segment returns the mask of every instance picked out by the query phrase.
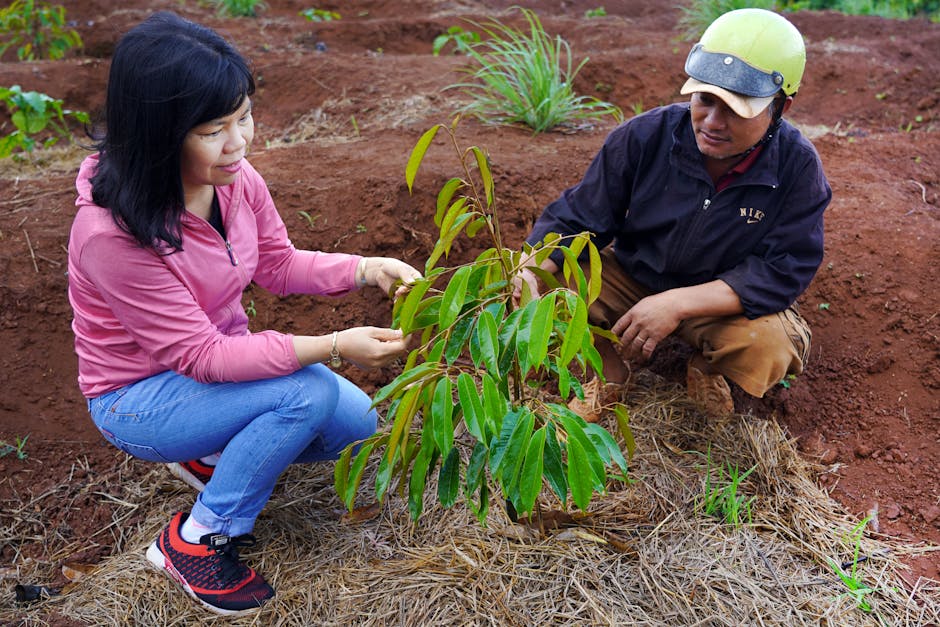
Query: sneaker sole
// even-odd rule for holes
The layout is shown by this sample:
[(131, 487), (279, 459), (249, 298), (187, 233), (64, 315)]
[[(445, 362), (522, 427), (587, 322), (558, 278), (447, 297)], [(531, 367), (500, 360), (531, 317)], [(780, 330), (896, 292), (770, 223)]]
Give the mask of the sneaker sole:
[(180, 587), (194, 600), (210, 612), (220, 615), (233, 617), (249, 615), (258, 611), (262, 607), (250, 608), (243, 610), (228, 610), (214, 606), (206, 602), (197, 596), (191, 588), (161, 551), (156, 540), (147, 548), (146, 555), (148, 561), (152, 567), (164, 573), (175, 583)]
[(199, 492), (202, 492), (205, 488), (205, 484), (195, 476), (178, 463), (167, 464), (168, 470), (176, 477)]

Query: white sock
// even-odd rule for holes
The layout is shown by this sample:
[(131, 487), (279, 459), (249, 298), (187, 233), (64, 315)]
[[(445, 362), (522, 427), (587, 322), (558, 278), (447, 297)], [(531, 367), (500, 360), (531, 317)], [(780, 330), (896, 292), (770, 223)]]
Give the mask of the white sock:
[(211, 455), (204, 457), (200, 458), (201, 462), (209, 466), (213, 466), (217, 465), (219, 459), (221, 454), (222, 453), (218, 452)]
[(184, 522), (180, 530), (180, 535), (185, 542), (193, 544), (198, 544), (202, 536), (213, 532), (213, 529), (200, 523), (190, 514)]

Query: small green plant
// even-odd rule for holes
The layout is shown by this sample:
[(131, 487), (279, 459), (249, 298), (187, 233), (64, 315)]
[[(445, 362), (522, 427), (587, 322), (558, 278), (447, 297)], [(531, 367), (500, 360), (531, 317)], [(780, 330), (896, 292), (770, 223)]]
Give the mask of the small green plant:
[(560, 36), (552, 37), (545, 32), (536, 14), (529, 9), (520, 9), (528, 24), (528, 34), (494, 20), (483, 25), (476, 24), (491, 38), (469, 48), (467, 54), (477, 66), (466, 69), (471, 81), (448, 86), (460, 88), (471, 97), (471, 102), (462, 109), (486, 123), (495, 124), (523, 123), (538, 133), (560, 126), (572, 126), (575, 121), (612, 115), (620, 122), (623, 113), (614, 105), (591, 97), (574, 95), (573, 81), (588, 59), (574, 67), (570, 47)]
[(678, 26), (682, 31), (683, 39), (688, 40), (697, 40), (711, 23), (720, 16), (730, 11), (745, 8), (758, 8), (772, 10), (776, 4), (775, 0), (692, 0), (689, 5), (679, 5), (682, 14), (678, 22)]
[(797, 379), (796, 375), (792, 374), (789, 374), (779, 381), (779, 385), (786, 389), (790, 389), (793, 382)]
[(634, 116), (641, 115), (644, 111), (644, 106), (642, 100), (640, 100), (632, 105), (631, 109)]
[(0, 57), (11, 47), (16, 47), (18, 60), (53, 59), (61, 59), (69, 49), (82, 47), (82, 40), (75, 30), (67, 28), (65, 9), (61, 6), (54, 6), (29, 0), (16, 0), (0, 11)]
[[(866, 517), (854, 527), (845, 539), (852, 546), (853, 557), (850, 563), (842, 564), (831, 558), (827, 558), (828, 564), (839, 577), (848, 590), (844, 595), (850, 597), (860, 609), (867, 613), (873, 612), (872, 606), (866, 597), (876, 590), (864, 584), (858, 571), (858, 565), (860, 561), (860, 552), (861, 540), (864, 534), (864, 530), (871, 517)], [(849, 565), (850, 569), (848, 573), (843, 570)]]
[(299, 12), (299, 15), (305, 17), (308, 21), (317, 22), (325, 22), (339, 20), (341, 19), (341, 14), (335, 11), (313, 8), (309, 8)]
[(17, 459), (24, 460), (28, 458), (25, 448), (29, 435), (29, 434), (23, 437), (16, 436), (14, 445), (6, 442), (7, 441), (0, 440), (0, 457), (4, 457), (12, 453), (16, 454)]
[(585, 18), (592, 18), (603, 17), (607, 15), (605, 8), (601, 5), (600, 7), (589, 9), (585, 11)]
[(304, 210), (297, 211), (297, 213), (306, 220), (311, 229), (315, 227), (315, 223), (320, 216), (319, 214), (315, 215), (312, 215), (308, 212)]
[(0, 158), (10, 157), (15, 151), (31, 153), (38, 143), (44, 147), (51, 146), (63, 138), (72, 139), (67, 126), (66, 118), (71, 118), (86, 125), (89, 121), (87, 113), (63, 109), (63, 102), (42, 93), (33, 91), (25, 92), (16, 84), (8, 88), (0, 88), (0, 99), (7, 107), (15, 130), (0, 139)]
[[(587, 309), (600, 293), (600, 256), (585, 232), (563, 243), (557, 234), (547, 236), (541, 244), (518, 251), (503, 247), (493, 180), (486, 153), (476, 145), (462, 151), (456, 139), (456, 118), (451, 126), (436, 125), (423, 134), (411, 154), (404, 173), (410, 191), (426, 151), (440, 130), (446, 131), (460, 164), (460, 176), (449, 179), (438, 193), (434, 221), (441, 233), (426, 263), (425, 272), (394, 305), (392, 324), (417, 340), (399, 376), (375, 394), (374, 405), (387, 403), (391, 427), (344, 451), (335, 466), (335, 487), (343, 502), (351, 510), (367, 461), (374, 451), (382, 451), (373, 491), (380, 502), (396, 477), (401, 493), (407, 494), (409, 513), (416, 520), (422, 513), (427, 485), (437, 469), (437, 498), (444, 507), (453, 507), (461, 493), (481, 524), (485, 524), (491, 493), (505, 498), (510, 517), (533, 512), (546, 483), (564, 509), (570, 501), (585, 510), (594, 493), (605, 493), (609, 478), (626, 481), (627, 463), (614, 436), (597, 424), (589, 424), (562, 404), (572, 393), (584, 397), (572, 368), (581, 373), (589, 367), (601, 373), (601, 358), (594, 345), (594, 335), (614, 336), (588, 323)], [(554, 276), (534, 269), (548, 289), (537, 297), (524, 287), (517, 306), (513, 298), (513, 279), (531, 258), (539, 264), (554, 252), (563, 258), (563, 272), (571, 288), (562, 287)], [(462, 233), (471, 238), (485, 232), (493, 245), (468, 262), (452, 268), (437, 265), (448, 257), (455, 239)], [(625, 406), (612, 408), (629, 454), (634, 443)], [(590, 262), (587, 275), (577, 260), (582, 251)]]
[(455, 45), (451, 53), (467, 53), (471, 46), (481, 41), (479, 34), (473, 31), (465, 30), (459, 26), (450, 26), (446, 32), (438, 36), (433, 40), (432, 47), (433, 56), (438, 56), (445, 46), (452, 41)]
[(830, 303), (826, 302), (824, 302), (818, 304), (818, 309), (822, 311), (826, 311), (830, 310)]
[(367, 228), (366, 226), (360, 223), (356, 225), (355, 229), (357, 233), (366, 233), (368, 229)]
[[(704, 491), (700, 501), (702, 510), (706, 515), (721, 519), (736, 528), (742, 524), (742, 517), (746, 518), (747, 522), (751, 523), (751, 507), (756, 497), (747, 498), (738, 492), (743, 481), (756, 469), (757, 464), (741, 474), (737, 465), (732, 465), (729, 461), (723, 466), (713, 467), (709, 448), (706, 454), (706, 466)], [(718, 478), (712, 478), (716, 471)]]
[(267, 7), (266, 3), (261, 0), (213, 0), (219, 14), (231, 17), (256, 17), (259, 10), (261, 10)]
[(247, 315), (251, 317), (257, 317), (257, 310), (253, 299), (248, 302), (245, 308)]

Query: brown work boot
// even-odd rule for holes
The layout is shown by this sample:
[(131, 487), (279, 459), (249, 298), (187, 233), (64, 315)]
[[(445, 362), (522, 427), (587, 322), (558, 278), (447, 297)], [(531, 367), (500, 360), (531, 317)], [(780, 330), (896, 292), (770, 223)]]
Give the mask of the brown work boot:
[(687, 370), (687, 394), (701, 410), (710, 417), (716, 418), (729, 416), (734, 410), (734, 405), (729, 385), (723, 375), (709, 372), (706, 361), (702, 355), (696, 354), (689, 360)]
[(591, 381), (583, 386), (584, 400), (574, 397), (566, 406), (573, 412), (583, 418), (586, 422), (595, 423), (599, 420), (606, 406), (621, 401), (625, 384), (609, 382), (603, 385), (598, 377), (594, 377)]

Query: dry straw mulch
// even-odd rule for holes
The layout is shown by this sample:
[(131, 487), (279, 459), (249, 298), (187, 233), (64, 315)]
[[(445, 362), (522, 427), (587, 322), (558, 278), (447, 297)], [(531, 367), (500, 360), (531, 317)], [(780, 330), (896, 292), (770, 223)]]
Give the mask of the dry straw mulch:
[[(243, 556), (277, 588), (277, 598), (251, 617), (233, 621), (217, 619), (192, 603), (167, 577), (147, 567), (143, 551), (175, 510), (189, 508), (194, 495), (157, 467), (125, 494), (135, 495), (129, 509), (147, 514), (120, 544), (126, 551), (111, 557), (61, 595), (24, 609), (0, 605), (0, 623), (48, 624), (63, 617), (88, 625), (174, 625), (209, 624), (280, 625), (834, 625), (940, 625), (940, 589), (936, 582), (903, 583), (901, 558), (935, 548), (906, 546), (869, 530), (861, 540), (857, 575), (872, 591), (865, 596), (873, 611), (862, 611), (826, 559), (851, 563), (855, 546), (850, 537), (856, 523), (813, 480), (814, 471), (773, 420), (739, 416), (723, 422), (705, 421), (687, 406), (681, 389), (652, 380), (635, 384), (628, 399), (638, 446), (628, 485), (615, 485), (586, 512), (560, 517), (546, 500), (541, 528), (511, 523), (495, 501), (485, 529), (460, 506), (448, 511), (432, 506), (415, 526), (410, 523), (403, 500), (393, 495), (374, 519), (348, 523), (332, 490), (332, 465), (293, 467), (286, 473), (254, 529), (260, 544)], [(713, 481), (717, 466), (729, 463), (743, 471), (757, 465), (741, 486), (740, 494), (753, 499), (751, 523), (736, 527), (702, 514), (700, 503), (707, 473), (706, 454), (710, 456)]]

